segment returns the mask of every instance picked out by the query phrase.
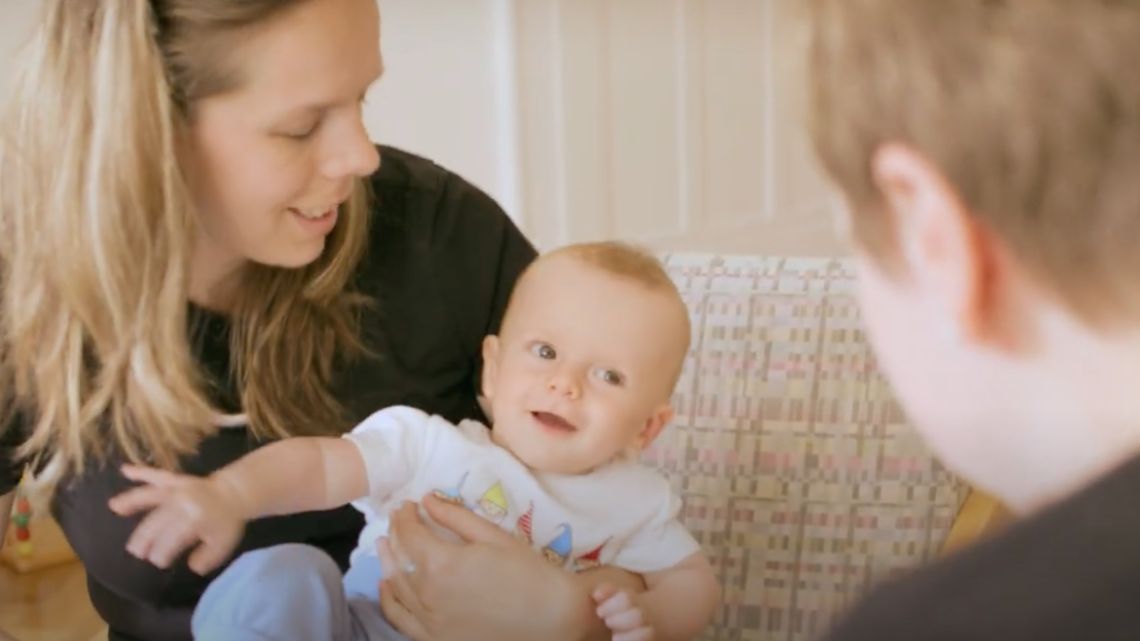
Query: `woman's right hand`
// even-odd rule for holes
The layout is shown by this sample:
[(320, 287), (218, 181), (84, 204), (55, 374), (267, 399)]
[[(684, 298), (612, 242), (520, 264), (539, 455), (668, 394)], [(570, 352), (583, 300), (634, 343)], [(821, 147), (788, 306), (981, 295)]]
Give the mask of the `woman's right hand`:
[(204, 478), (173, 473), (149, 467), (124, 465), (121, 471), (125, 477), (142, 484), (111, 498), (109, 508), (120, 516), (131, 516), (140, 512), (148, 512), (130, 536), (126, 546), (129, 553), (160, 568), (167, 568), (187, 549), (197, 546), (188, 559), (190, 569), (203, 576), (218, 567), (229, 557), (240, 541), (246, 521), (238, 493), (221, 478), (216, 476)]
[(389, 541), (381, 541), (380, 552), (384, 565), (392, 569), (381, 586), (381, 607), (391, 624), (415, 641), (456, 641), (464, 639), (491, 639), (528, 641), (532, 639), (569, 640), (588, 638), (593, 631), (610, 634), (595, 613), (596, 606), (584, 585), (570, 573), (547, 562), (543, 557), (492, 523), (461, 507), (450, 505), (430, 495), (422, 502), (432, 521), (460, 536), (462, 543), (441, 538), (421, 520), (414, 504), (408, 504), (393, 514)]

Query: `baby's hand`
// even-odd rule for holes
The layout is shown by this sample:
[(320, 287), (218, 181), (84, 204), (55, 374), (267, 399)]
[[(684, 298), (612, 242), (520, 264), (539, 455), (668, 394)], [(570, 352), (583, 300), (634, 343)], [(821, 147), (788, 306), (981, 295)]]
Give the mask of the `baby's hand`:
[(222, 564), (238, 545), (244, 529), (245, 521), (237, 494), (231, 487), (218, 479), (176, 474), (148, 467), (124, 465), (121, 471), (125, 477), (142, 484), (111, 498), (109, 508), (123, 517), (145, 511), (149, 512), (133, 532), (126, 546), (129, 553), (160, 568), (167, 568), (186, 549), (197, 546), (188, 559), (189, 568), (203, 576)]
[(593, 591), (592, 595), (598, 607), (596, 613), (613, 633), (612, 641), (652, 641), (656, 635), (647, 613), (638, 603), (637, 596), (604, 583)]

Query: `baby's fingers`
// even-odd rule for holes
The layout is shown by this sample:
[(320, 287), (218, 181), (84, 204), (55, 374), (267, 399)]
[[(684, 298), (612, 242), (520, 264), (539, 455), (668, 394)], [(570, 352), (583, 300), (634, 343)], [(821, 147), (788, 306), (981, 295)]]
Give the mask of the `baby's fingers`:
[(595, 588), (591, 596), (596, 603), (600, 605), (618, 593), (618, 589), (612, 585), (607, 583), (603, 583)]
[(613, 641), (652, 641), (655, 637), (654, 631), (648, 627), (641, 627), (633, 630), (616, 633), (612, 636)]
[(148, 559), (155, 566), (163, 569), (170, 567), (179, 556), (187, 549), (197, 543), (200, 539), (200, 534), (184, 521), (179, 522), (168, 522), (166, 527), (162, 528), (152, 544)]
[(108, 503), (109, 509), (121, 516), (130, 516), (142, 511), (150, 510), (156, 507), (163, 501), (167, 494), (166, 488), (150, 485), (143, 485), (125, 491), (111, 498)]
[(603, 618), (608, 628), (615, 631), (633, 631), (646, 627), (646, 621), (641, 608), (629, 608)]
[(229, 544), (216, 541), (203, 541), (191, 554), (188, 560), (188, 565), (193, 572), (204, 576), (223, 564), (233, 551), (235, 544)]
[[(167, 567), (156, 562), (166, 559), (170, 554), (170, 549), (188, 536), (179, 524), (185, 524), (185, 519), (179, 510), (163, 505), (149, 513), (133, 531), (127, 542), (127, 551), (135, 557), (162, 567)], [(183, 549), (189, 544), (182, 544)]]
[(167, 471), (151, 467), (129, 464), (123, 464), (120, 469), (124, 477), (130, 480), (142, 483), (164, 487), (174, 486), (181, 479), (180, 475)]
[(597, 615), (603, 619), (607, 619), (607, 624), (609, 617), (625, 611), (631, 609), (633, 605), (628, 593), (623, 591), (616, 591), (611, 596), (601, 603), (597, 609)]

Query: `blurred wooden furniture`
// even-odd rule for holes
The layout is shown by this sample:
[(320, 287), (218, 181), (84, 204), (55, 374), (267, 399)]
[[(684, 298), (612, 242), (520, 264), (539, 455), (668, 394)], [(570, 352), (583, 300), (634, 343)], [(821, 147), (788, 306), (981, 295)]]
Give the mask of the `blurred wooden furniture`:
[(94, 611), (87, 594), (85, 573), (79, 562), (73, 561), (26, 573), (17, 573), (7, 567), (0, 566), (0, 641), (6, 641), (4, 634), (14, 641), (102, 641), (106, 639), (106, 626)]
[(87, 593), (85, 573), (59, 528), (51, 518), (34, 512), (27, 500), (17, 499), (0, 554), (0, 641), (93, 641), (106, 639), (106, 627), (93, 609)]
[(943, 554), (949, 554), (982, 538), (1000, 531), (1014, 519), (1012, 513), (993, 497), (978, 490), (971, 490), (962, 505), (944, 542), (942, 550)]

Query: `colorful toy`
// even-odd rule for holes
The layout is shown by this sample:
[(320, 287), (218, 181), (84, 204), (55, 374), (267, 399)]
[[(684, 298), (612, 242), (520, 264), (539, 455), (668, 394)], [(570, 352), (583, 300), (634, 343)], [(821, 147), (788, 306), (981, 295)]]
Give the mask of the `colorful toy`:
[(9, 520), (8, 530), (4, 535), (4, 545), (0, 552), (0, 563), (9, 567), (17, 572), (23, 573), (71, 561), (77, 558), (56, 522), (47, 513), (37, 513), (33, 508), (30, 500), (26, 494), (17, 489), (16, 499)]
[(30, 502), (25, 496), (18, 496), (15, 505), (15, 509), (11, 517), (17, 543), (15, 552), (22, 557), (31, 557), (33, 550), (30, 531), (32, 511)]

